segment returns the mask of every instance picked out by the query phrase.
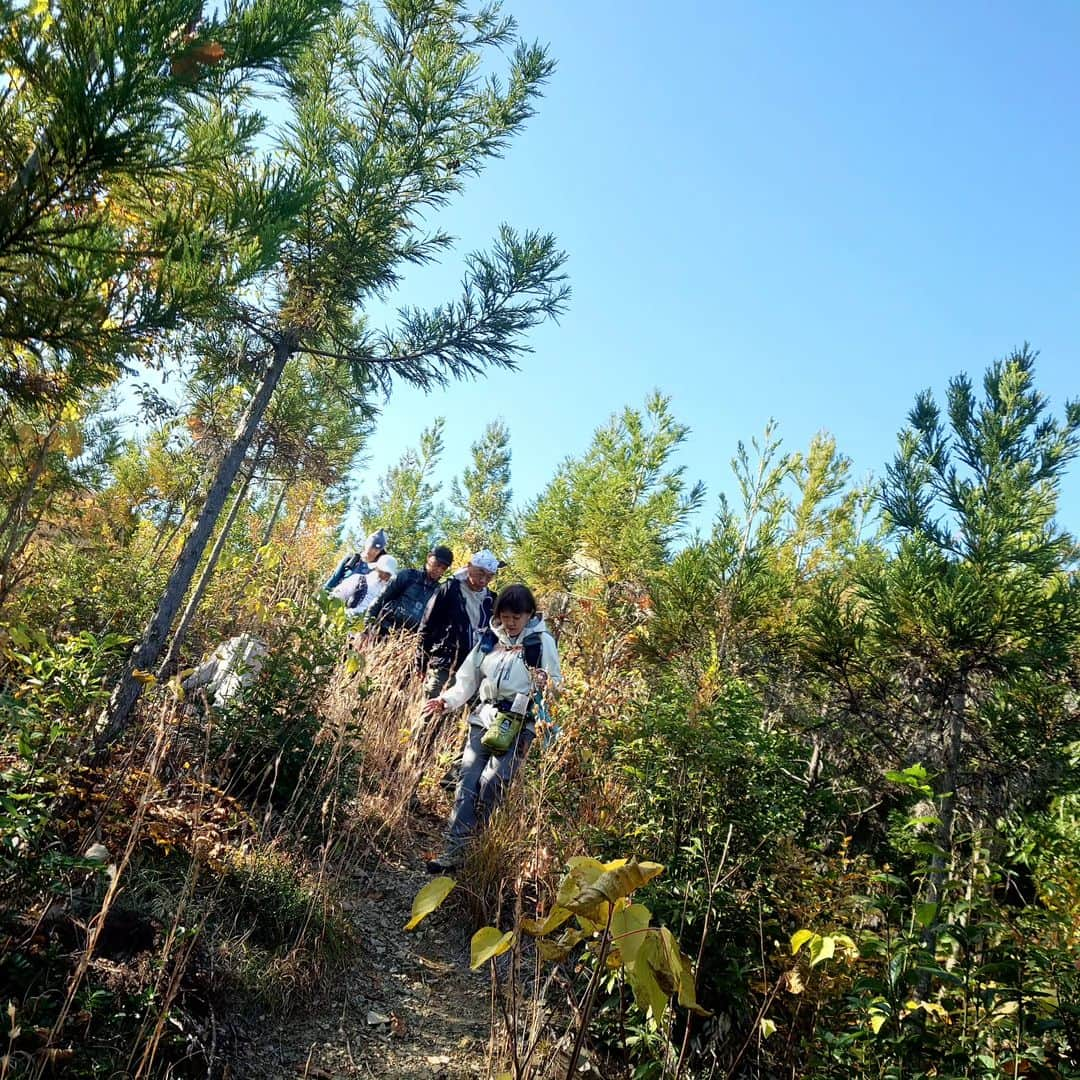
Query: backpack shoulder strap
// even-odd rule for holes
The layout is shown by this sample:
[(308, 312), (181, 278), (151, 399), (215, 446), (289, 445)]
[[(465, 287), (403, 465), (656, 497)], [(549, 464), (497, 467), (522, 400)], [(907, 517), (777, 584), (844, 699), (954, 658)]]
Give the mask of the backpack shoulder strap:
[(479, 646), (481, 654), (486, 655), (492, 652), (498, 640), (495, 633), (488, 627), (482, 634), (479, 640)]
[(523, 654), (526, 665), (531, 668), (536, 668), (541, 667), (543, 651), (543, 641), (541, 633), (532, 633), (526, 637), (523, 643)]

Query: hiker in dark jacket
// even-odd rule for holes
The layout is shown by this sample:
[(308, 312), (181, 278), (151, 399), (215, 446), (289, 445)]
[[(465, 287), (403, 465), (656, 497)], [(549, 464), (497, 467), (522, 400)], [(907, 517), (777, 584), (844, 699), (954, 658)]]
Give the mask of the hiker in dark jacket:
[(403, 629), (417, 632), (428, 604), (436, 590), (440, 581), (452, 564), (453, 555), (449, 548), (439, 544), (430, 550), (423, 570), (411, 569), (400, 571), (369, 611), (367, 617), (366, 632), (377, 637), (385, 637), (390, 631)]
[(365, 609), (363, 603), (368, 591), (368, 576), (379, 559), (385, 554), (387, 543), (386, 533), (382, 528), (368, 536), (363, 552), (358, 552), (343, 558), (322, 588), (344, 602), (348, 616), (355, 618)]
[(475, 645), (480, 635), (490, 622), (495, 595), (489, 586), (498, 568), (498, 560), (489, 550), (483, 550), (472, 555), (467, 566), (443, 582), (428, 604), (420, 624), (419, 667), (427, 676), (424, 688), (425, 700), (437, 696)]

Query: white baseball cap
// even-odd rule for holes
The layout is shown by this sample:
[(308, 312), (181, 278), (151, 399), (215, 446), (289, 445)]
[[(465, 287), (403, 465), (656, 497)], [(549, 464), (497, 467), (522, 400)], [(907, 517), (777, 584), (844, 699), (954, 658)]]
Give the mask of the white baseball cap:
[(398, 565), (397, 561), (392, 555), (384, 554), (375, 562), (375, 569), (382, 572), (394, 575), (398, 572)]
[(469, 564), (476, 567), (481, 570), (493, 574), (497, 572), (499, 565), (498, 561), (494, 554), (486, 549), (484, 549), (472, 555), (469, 560)]

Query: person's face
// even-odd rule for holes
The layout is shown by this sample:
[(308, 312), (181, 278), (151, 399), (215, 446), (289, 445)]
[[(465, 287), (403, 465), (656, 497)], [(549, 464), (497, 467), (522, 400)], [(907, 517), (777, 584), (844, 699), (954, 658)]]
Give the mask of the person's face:
[(491, 581), (494, 578), (495, 574), (477, 567), (470, 563), (467, 567), (467, 582), (470, 588), (474, 591), (480, 591), (486, 587)]
[(383, 553), (383, 550), (374, 546), (368, 546), (363, 553), (363, 558), (369, 565), (374, 564)]
[(499, 616), (499, 620), (505, 632), (511, 637), (517, 637), (524, 629), (532, 614), (527, 612), (517, 613), (503, 610)]
[(426, 562), (426, 572), (430, 579), (434, 581), (439, 581), (445, 574), (450, 567), (440, 561), (433, 555), (428, 555)]
[(392, 576), (389, 572), (385, 571), (377, 571), (379, 580), (384, 584), (390, 581)]

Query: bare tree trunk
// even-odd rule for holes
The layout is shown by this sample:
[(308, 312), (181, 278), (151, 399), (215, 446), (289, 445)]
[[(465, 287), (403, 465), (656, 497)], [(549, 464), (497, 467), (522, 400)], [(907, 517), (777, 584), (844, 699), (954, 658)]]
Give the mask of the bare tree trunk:
[(262, 560), (262, 551), (270, 541), (272, 533), (285, 502), (289, 486), (292, 481), (282, 481), (282, 488), (262, 534), (259, 549), (255, 552), (251, 565), (244, 577), (241, 585), (230, 602), (229, 609), (229, 616), (234, 618), (239, 607), (240, 602), (257, 572)]
[(170, 548), (172, 543), (187, 521), (190, 507), (183, 507), (180, 517), (177, 521), (175, 526), (164, 541), (159, 545), (156, 544), (151, 554), (153, 558), (152, 566), (156, 568)]
[[(290, 481), (283, 481), (281, 491), (267, 522), (260, 541), (260, 549), (266, 547), (270, 541), (272, 533), (284, 505)], [(257, 553), (255, 561), (257, 565), (259, 557)]]
[(142, 684), (134, 673), (150, 670), (156, 665), (172, 622), (194, 575), (260, 422), (287, 363), (299, 343), (297, 331), (288, 331), (279, 337), (255, 393), (211, 484), (204, 504), (174, 566), (157, 608), (128, 661), (124, 671), (97, 723), (95, 746), (100, 750), (116, 740), (129, 725), (132, 710), (142, 690)]
[(291, 535), (291, 539), (295, 540), (299, 535), (301, 528), (314, 500), (314, 496), (309, 496), (299, 513), (294, 524)]
[(165, 657), (158, 670), (157, 677), (162, 680), (171, 672), (177, 661), (188, 630), (208, 587), (231, 530), (246, 497), (254, 472), (254, 463), (246, 474), (212, 549), (194, 590), (178, 622)]
[(964, 714), (967, 703), (966, 682), (962, 682), (949, 697), (947, 714), (944, 718), (944, 769), (939, 780), (938, 803), (939, 821), (937, 843), (939, 850), (932, 858), (930, 877), (931, 901), (937, 903), (941, 901), (948, 862), (953, 846), (956, 801), (962, 740)]
[[(167, 530), (173, 525), (173, 514), (176, 504), (170, 503), (167, 511), (164, 515), (155, 535), (154, 541), (150, 548), (149, 554), (152, 556), (157, 552), (163, 541)], [(186, 515), (186, 509), (182, 506), (180, 507), (181, 513), (178, 522), (182, 523)]]
[[(968, 689), (966, 677), (961, 674), (959, 683), (948, 696), (945, 713), (942, 719), (943, 771), (935, 782), (939, 822), (936, 833), (936, 850), (932, 856), (928, 878), (928, 901), (939, 906), (945, 898), (945, 883), (949, 876), (948, 870), (953, 854), (956, 808), (964, 717), (968, 701)], [(935, 952), (939, 935), (937, 930), (940, 908), (923, 934), (923, 945), (931, 955)], [(920, 979), (920, 992), (925, 995), (929, 986), (929, 972)]]
[[(0, 541), (5, 544), (0, 556), (0, 606), (10, 592), (11, 578), (10, 570), (14, 561), (25, 547), (29, 536), (20, 536), (19, 526), (43, 472), (50, 443), (58, 427), (54, 423), (43, 438), (18, 498), (12, 502), (0, 525)], [(40, 512), (30, 529), (31, 534), (42, 517)]]

